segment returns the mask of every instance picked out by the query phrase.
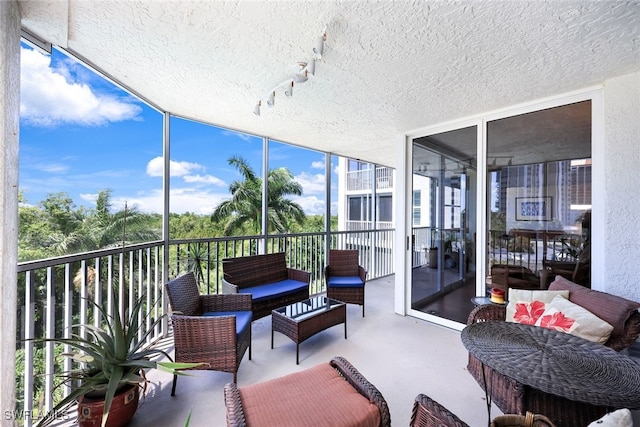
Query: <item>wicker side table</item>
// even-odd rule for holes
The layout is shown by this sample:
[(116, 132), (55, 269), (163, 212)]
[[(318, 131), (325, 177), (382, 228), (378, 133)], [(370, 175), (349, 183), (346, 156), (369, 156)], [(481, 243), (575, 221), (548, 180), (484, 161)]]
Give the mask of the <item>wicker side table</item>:
[(274, 349), (274, 332), (280, 332), (296, 343), (296, 364), (299, 364), (299, 345), (307, 339), (316, 334), (328, 328), (339, 324), (344, 323), (344, 332), (345, 340), (347, 336), (346, 307), (345, 303), (322, 296), (316, 296), (303, 301), (292, 304), (273, 310), (272, 315), (271, 349)]

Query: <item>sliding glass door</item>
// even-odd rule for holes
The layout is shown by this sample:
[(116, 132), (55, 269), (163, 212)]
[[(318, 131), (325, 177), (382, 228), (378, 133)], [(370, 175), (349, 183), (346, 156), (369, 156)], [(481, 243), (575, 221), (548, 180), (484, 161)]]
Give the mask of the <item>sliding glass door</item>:
[[(490, 121), (487, 122), (487, 221), (488, 233), (487, 258), (487, 287), (546, 287), (557, 274), (588, 287), (590, 283), (591, 158), (591, 100), (574, 103)], [(518, 273), (517, 277), (492, 274), (492, 270), (504, 269)]]
[(418, 138), (413, 141), (412, 154), (412, 249), (411, 309), (457, 321), (464, 321), (468, 312), (470, 298), (475, 295), (474, 239), (475, 235), (476, 140), (477, 129), (475, 126)]

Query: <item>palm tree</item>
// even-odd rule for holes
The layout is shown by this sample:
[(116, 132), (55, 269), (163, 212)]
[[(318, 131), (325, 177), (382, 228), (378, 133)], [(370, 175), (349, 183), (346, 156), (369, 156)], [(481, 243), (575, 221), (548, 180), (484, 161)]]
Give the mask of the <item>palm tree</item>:
[[(233, 156), (228, 161), (229, 165), (234, 166), (243, 177), (241, 181), (233, 181), (229, 187), (231, 199), (224, 201), (216, 208), (211, 216), (212, 221), (225, 222), (224, 233), (230, 235), (247, 231), (255, 235), (260, 235), (262, 215), (262, 179), (257, 176), (246, 160), (239, 156)], [(293, 174), (287, 168), (277, 168), (269, 171), (267, 181), (268, 221), (269, 231), (285, 232), (289, 231), (291, 223), (303, 224), (305, 219), (304, 211), (298, 204), (285, 197), (293, 195), (301, 196), (303, 192), (302, 186), (294, 180)]]
[[(55, 244), (56, 251), (63, 254), (83, 252), (118, 247), (124, 244), (156, 240), (160, 238), (160, 233), (150, 225), (151, 216), (140, 213), (135, 207), (122, 209), (112, 213), (111, 196), (111, 190), (103, 190), (98, 193), (95, 210), (83, 215), (78, 227), (70, 233), (65, 235)], [(126, 225), (127, 242), (122, 240), (122, 231)]]

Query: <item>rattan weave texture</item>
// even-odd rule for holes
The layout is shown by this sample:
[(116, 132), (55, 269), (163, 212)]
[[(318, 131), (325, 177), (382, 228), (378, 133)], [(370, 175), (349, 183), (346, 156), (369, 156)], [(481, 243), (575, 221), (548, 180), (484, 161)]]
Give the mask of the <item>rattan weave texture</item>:
[[(512, 414), (523, 414), (527, 411), (546, 415), (559, 427), (571, 427), (587, 425), (610, 411), (611, 407), (594, 405), (559, 397), (552, 394), (546, 393), (517, 381), (481, 363), (471, 352), (469, 356), (468, 370), (481, 387), (488, 383), (492, 402), (505, 413)], [(623, 333), (609, 339), (604, 345), (618, 351), (623, 349), (636, 341), (640, 333), (640, 312), (634, 312), (625, 324)], [(506, 306), (492, 305), (479, 306), (472, 310), (468, 319), (467, 324), (492, 320), (505, 321)]]
[[(200, 295), (196, 281), (193, 273), (187, 273), (168, 282), (165, 288), (173, 313), (170, 317), (173, 330), (175, 354), (175, 362), (186, 363), (202, 363), (195, 370), (214, 370), (233, 373), (233, 382), (237, 382), (237, 372), (241, 361), (247, 349), (249, 349), (249, 359), (251, 359), (251, 325), (239, 334), (237, 333), (235, 316), (215, 316), (183, 315), (184, 311), (195, 314), (211, 312), (251, 311), (251, 295), (247, 294), (211, 295)], [(172, 390), (174, 396), (178, 376), (174, 376)], [(193, 311), (194, 307), (198, 307), (197, 311)]]
[[(363, 267), (359, 265), (359, 250), (339, 250), (335, 249), (329, 251), (329, 262), (325, 269), (325, 282), (327, 290), (327, 297), (352, 304), (357, 304), (362, 306), (362, 315), (365, 316), (365, 289), (367, 272)], [(358, 276), (362, 281), (362, 286), (354, 287), (328, 287), (328, 281), (330, 276)]]
[(286, 314), (291, 311), (287, 306), (272, 311), (272, 323), (271, 346), (273, 349), (274, 341), (274, 332), (279, 332), (290, 338), (296, 345), (296, 364), (299, 364), (299, 344), (314, 335), (328, 328), (339, 324), (344, 323), (345, 333), (345, 340), (347, 336), (346, 311), (346, 305), (340, 301), (333, 300), (323, 296), (316, 296), (304, 301), (293, 304), (289, 306), (294, 308), (298, 305), (315, 306), (319, 307), (315, 310), (311, 311), (309, 316), (302, 318), (296, 318)]
[(462, 341), (466, 348), (482, 362), (497, 371), (522, 383), (547, 393), (596, 405), (620, 408), (640, 408), (640, 365), (632, 359), (609, 348), (573, 335), (545, 328), (500, 321), (490, 321), (468, 325), (461, 334)]
[(470, 427), (445, 407), (424, 394), (419, 394), (415, 399), (411, 416), (410, 427)]
[[(222, 281), (223, 294), (242, 293), (245, 288), (276, 282), (281, 280), (290, 279), (309, 284), (311, 276), (309, 272), (286, 267), (285, 253), (279, 253), (265, 254), (232, 258), (224, 258), (223, 263), (224, 277)], [(252, 302), (253, 321), (272, 314), (270, 310), (309, 298), (309, 287), (293, 292), (258, 301)]]

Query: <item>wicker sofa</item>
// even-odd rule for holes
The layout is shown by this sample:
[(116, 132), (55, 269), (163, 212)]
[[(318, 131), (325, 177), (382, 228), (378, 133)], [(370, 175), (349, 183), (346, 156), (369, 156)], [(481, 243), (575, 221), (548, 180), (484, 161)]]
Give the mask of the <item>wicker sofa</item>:
[(270, 315), (272, 310), (296, 302), (309, 298), (310, 273), (287, 267), (284, 253), (267, 254), (223, 259), (223, 268), (224, 276), (222, 282), (223, 293), (228, 294), (243, 293), (252, 295), (252, 304), (253, 320)]
[[(490, 395), (492, 400), (504, 413), (523, 414), (528, 411), (545, 415), (553, 421), (557, 427), (585, 426), (615, 408), (611, 408), (578, 402), (545, 393), (516, 381), (482, 364), (477, 358), (469, 354), (468, 370), (482, 387), (486, 384), (490, 385)], [(589, 289), (570, 281), (558, 275), (550, 285), (549, 290), (569, 290), (569, 300), (587, 309), (616, 327), (605, 345), (617, 351), (621, 351), (634, 343), (640, 335), (640, 314), (638, 310), (640, 304), (609, 294)], [(485, 321), (504, 321), (506, 317), (506, 305), (492, 305), (477, 306), (469, 315), (467, 324)]]
[(381, 393), (349, 362), (343, 357), (335, 357), (328, 363), (320, 364), (310, 368), (260, 383), (252, 384), (238, 388), (234, 382), (226, 384), (224, 390), (227, 426), (231, 427), (272, 426), (305, 426), (362, 427), (369, 426), (390, 427), (391, 423), (388, 405)]

